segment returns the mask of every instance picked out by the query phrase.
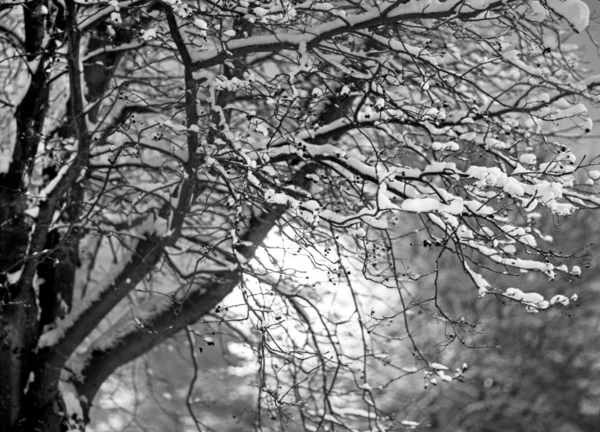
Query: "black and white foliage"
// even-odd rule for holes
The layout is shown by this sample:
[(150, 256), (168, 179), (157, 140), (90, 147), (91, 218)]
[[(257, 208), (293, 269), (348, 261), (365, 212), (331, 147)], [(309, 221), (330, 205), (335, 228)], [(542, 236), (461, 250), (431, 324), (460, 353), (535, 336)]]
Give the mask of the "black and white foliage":
[[(476, 0), (322, 1), (38, 0), (2, 2), (0, 9), (2, 141), (0, 145), (0, 423), (11, 431), (84, 430), (96, 391), (114, 371), (184, 330), (193, 344), (215, 342), (193, 328), (200, 321), (228, 327), (253, 349), (258, 379), (257, 428), (267, 430), (260, 413), (313, 430), (396, 430), (416, 427), (417, 423), (390, 418), (381, 402), (387, 386), (418, 371), (429, 385), (461, 379), (468, 365), (446, 365), (422, 347), (410, 321), (420, 311), (445, 324), (448, 341), (469, 345), (469, 332), (476, 324), (447, 314), (437, 301), (447, 258), (469, 275), (475, 296), (521, 304), (529, 313), (567, 306), (578, 299), (566, 284), (562, 293), (530, 292), (522, 281), (527, 273), (564, 281), (580, 275), (587, 257), (553, 247), (551, 233), (541, 231), (535, 221), (549, 216), (559, 221), (580, 209), (600, 206), (594, 182), (600, 178), (592, 160), (577, 160), (569, 146), (577, 135), (593, 129), (585, 104), (598, 102), (600, 76), (582, 76), (576, 46), (562, 42), (567, 33), (587, 29), (590, 11), (581, 0)], [(385, 348), (398, 341), (411, 347), (412, 364), (402, 364)], [(192, 415), (202, 431), (202, 411)], [(382, 324), (395, 318), (393, 332)]]

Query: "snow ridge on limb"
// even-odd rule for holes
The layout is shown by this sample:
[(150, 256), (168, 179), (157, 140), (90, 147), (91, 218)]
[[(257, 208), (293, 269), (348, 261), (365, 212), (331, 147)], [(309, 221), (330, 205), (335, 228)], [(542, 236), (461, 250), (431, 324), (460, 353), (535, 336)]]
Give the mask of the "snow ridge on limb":
[(563, 17), (576, 32), (579, 33), (585, 30), (589, 26), (590, 10), (586, 3), (580, 0), (546, 0), (546, 6), (559, 15)]
[[(38, 344), (40, 349), (56, 345), (69, 344), (63, 348), (69, 350), (77, 346), (118, 302), (128, 294), (146, 274), (148, 269), (158, 262), (163, 249), (157, 244), (151, 225), (142, 225), (143, 233), (149, 238), (141, 240), (136, 240), (132, 246), (132, 252), (128, 253), (110, 273), (92, 289), (88, 295), (63, 319), (56, 323), (55, 328), (45, 333), (40, 338)], [(153, 220), (153, 215), (147, 218)]]
[(365, 6), (366, 12), (359, 14), (335, 19), (328, 23), (306, 28), (301, 31), (291, 30), (287, 32), (274, 35), (255, 36), (243, 39), (235, 39), (224, 44), (225, 49), (219, 53), (205, 52), (194, 52), (190, 53), (193, 63), (193, 70), (197, 71), (220, 64), (228, 58), (259, 52), (273, 52), (285, 49), (297, 49), (303, 45), (307, 50), (318, 45), (323, 41), (334, 37), (338, 35), (372, 27), (385, 23), (396, 22), (418, 18), (422, 19), (439, 18), (452, 15), (468, 17), (485, 10), (491, 10), (501, 6), (503, 2), (492, 0), (449, 0), (444, 2), (437, 0), (413, 1), (406, 3), (401, 3), (390, 9), (386, 9), (385, 13), (376, 7)]

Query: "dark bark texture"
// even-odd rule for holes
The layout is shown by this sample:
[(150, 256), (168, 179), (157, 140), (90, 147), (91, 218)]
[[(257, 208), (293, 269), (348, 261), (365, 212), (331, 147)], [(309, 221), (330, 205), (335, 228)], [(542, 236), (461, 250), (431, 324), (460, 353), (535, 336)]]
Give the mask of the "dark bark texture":
[[(85, 27), (89, 37), (84, 41), (77, 17), (81, 7), (69, 0), (64, 3), (45, 0), (26, 2), (22, 16), (15, 13), (24, 30), (21, 56), (29, 63), (31, 83), (12, 113), (16, 130), (12, 160), (8, 172), (0, 175), (0, 430), (14, 432), (59, 432), (74, 428), (83, 429), (89, 420), (89, 408), (100, 386), (117, 368), (138, 357), (211, 311), (240, 282), (241, 274), (235, 271), (227, 271), (202, 280), (205, 287), (177, 300), (172, 306), (149, 318), (143, 328), (127, 333), (107, 349), (95, 349), (90, 352), (81, 373), (73, 375), (65, 366), (79, 345), (114, 308), (140, 283), (154, 272), (167, 247), (176, 245), (193, 202), (204, 194), (205, 186), (197, 182), (194, 174), (202, 160), (197, 154), (199, 139), (197, 132), (188, 135), (189, 161), (184, 168), (190, 175), (177, 189), (178, 203), (172, 206), (165, 204), (161, 214), (172, 214), (169, 237), (142, 232), (134, 245), (123, 253), (128, 263), (119, 269), (108, 289), (97, 295), (54, 344), (38, 346), (41, 337), (76, 310), (75, 295), (77, 272), (86, 266), (94, 269), (93, 252), (82, 253), (81, 240), (89, 232), (82, 228), (94, 210), (84, 187), (89, 178), (90, 154), (95, 145), (105, 144), (108, 136), (138, 114), (150, 114), (158, 110), (142, 102), (123, 106), (111, 123), (102, 100), (113, 90), (116, 71), (149, 18), (135, 10), (120, 12), (127, 25), (113, 26), (102, 20)], [(26, 212), (32, 201), (29, 190), (40, 150), (49, 139), (60, 143), (77, 142), (77, 151), (72, 161), (64, 151), (52, 150), (58, 164), (43, 167), (41, 188), (53, 184), (51, 191), (38, 202), (39, 213), (35, 218)], [(249, 259), (284, 212), (285, 208), (253, 209), (239, 238), (244, 242), (236, 252)], [(65, 116), (49, 130), (45, 125), (55, 112), (49, 113), (50, 105), (57, 102), (50, 94), (53, 77), (49, 65), (59, 60), (66, 61), (69, 90), (63, 97)], [(183, 54), (186, 116), (190, 125), (199, 122), (196, 104), (197, 85), (192, 77), (190, 60)], [(61, 395), (61, 381), (74, 390), (83, 410), (83, 416), (72, 413)], [(168, 11), (170, 24), (181, 55), (185, 52), (175, 18)], [(114, 225), (116, 230), (133, 228), (147, 218), (142, 214), (129, 224)], [(98, 129), (94, 139), (90, 123), (107, 123)], [(66, 54), (57, 52), (57, 46), (67, 46)], [(82, 254), (92, 260), (84, 265), (81, 261)], [(54, 226), (59, 219), (61, 228)], [(299, 176), (296, 184), (304, 182)]]

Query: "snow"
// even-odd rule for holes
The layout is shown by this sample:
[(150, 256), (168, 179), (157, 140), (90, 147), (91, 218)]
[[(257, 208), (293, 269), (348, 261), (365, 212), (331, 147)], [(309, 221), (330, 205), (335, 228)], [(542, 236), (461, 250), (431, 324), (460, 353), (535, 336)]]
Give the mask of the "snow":
[(471, 277), (479, 291), (478, 295), (481, 298), (485, 296), (492, 288), (488, 281), (483, 278), (479, 273), (474, 272), (466, 262), (463, 263), (464, 267), (467, 272)]
[[(431, 16), (436, 17), (443, 14), (456, 13), (457, 8), (462, 14), (484, 9), (495, 3), (496, 0), (471, 0), (466, 4), (461, 0), (424, 0), (405, 3), (396, 3), (395, 7), (386, 10), (386, 16), (382, 16), (381, 8), (374, 6), (364, 5), (364, 13), (334, 19), (324, 23), (307, 27), (301, 30), (290, 30), (285, 33), (281, 32), (271, 35), (259, 35), (246, 38), (235, 39), (224, 43), (222, 51), (207, 50), (190, 53), (194, 63), (194, 70), (199, 70), (215, 64), (225, 51), (232, 52), (236, 50), (249, 49), (253, 52), (272, 51), (274, 46), (284, 46), (288, 48), (298, 48), (302, 44), (308, 45), (314, 40), (319, 38), (324, 34), (332, 34), (346, 32), (352, 28), (356, 28), (379, 19), (383, 22), (390, 21), (400, 21), (404, 19), (412, 19), (415, 14), (419, 14), (423, 20)], [(175, 0), (170, 0), (166, 3), (175, 4)]]
[(581, 0), (546, 0), (546, 3), (549, 8), (566, 19), (574, 30), (578, 33), (583, 31), (588, 27), (590, 18), (590, 11), (588, 6)]
[(542, 163), (539, 168), (542, 173), (556, 175), (561, 175), (566, 173), (570, 173), (575, 171), (576, 167), (571, 165), (566, 165), (556, 161), (546, 163)]
[(516, 253), (516, 248), (514, 245), (510, 244), (511, 245), (507, 245), (502, 248), (504, 252), (511, 255)]
[(531, 247), (537, 247), (537, 243), (534, 237), (530, 234), (526, 234), (526, 235), (520, 237), (519, 240), (524, 244)]
[(541, 103), (548, 103), (550, 100), (550, 95), (547, 93), (541, 93), (535, 97), (536, 102)]
[(373, 387), (367, 382), (364, 383), (359, 385), (358, 384), (358, 388), (366, 390), (373, 390)]
[(77, 395), (77, 392), (73, 384), (60, 380), (58, 386), (59, 393), (62, 397), (67, 415), (66, 416), (71, 426), (77, 426), (76, 422), (77, 420), (82, 421), (84, 418), (82, 407)]
[(574, 164), (577, 158), (573, 152), (569, 150), (561, 153), (557, 155), (555, 159), (558, 161), (566, 161), (567, 163)]
[(437, 375), (444, 381), (446, 382), (450, 382), (452, 381), (452, 377), (448, 375), (443, 371), (437, 371)]
[(503, 187), (505, 183), (508, 176), (500, 168), (496, 167), (488, 167), (476, 166), (474, 165), (469, 167), (466, 173), (471, 177), (480, 180), (476, 183), (479, 188), (483, 188), (487, 186), (492, 186)]
[(156, 29), (152, 29), (154, 28), (146, 30), (145, 30), (140, 37), (143, 39), (141, 40), (147, 41), (151, 40), (157, 37), (157, 34)]
[(537, 304), (543, 302), (544, 300), (543, 296), (537, 293), (525, 293), (523, 296), (522, 301)]
[(518, 227), (511, 225), (503, 225), (499, 227), (501, 228), (503, 232), (507, 233), (513, 236), (521, 236), (526, 234), (528, 232), (522, 227)]
[(164, 122), (163, 125), (172, 129), (176, 131), (187, 131), (187, 127), (185, 125), (174, 123), (170, 120), (168, 120)]
[(501, 54), (503, 58), (508, 59), (513, 59), (521, 55), (521, 51), (514, 49), (513, 50), (503, 51)]
[(195, 18), (193, 21), (194, 25), (201, 30), (205, 30), (204, 31), (208, 30), (208, 26), (207, 22), (200, 18)]
[(409, 198), (404, 200), (401, 205), (401, 209), (408, 212), (418, 213), (443, 212), (456, 215), (462, 214), (464, 207), (462, 198), (457, 197), (448, 205), (441, 202), (434, 198)]
[(449, 368), (441, 364), (437, 363), (430, 363), (430, 367), (436, 370), (448, 370)]
[(456, 170), (456, 164), (451, 162), (432, 162), (424, 168), (424, 173), (444, 173), (446, 170), (455, 172)]
[(295, 200), (284, 193), (277, 193), (270, 189), (266, 191), (264, 198), (267, 202), (271, 204), (288, 206), (287, 205), (292, 206), (295, 202)]
[(462, 239), (473, 239), (474, 235), (472, 231), (467, 227), (464, 225), (462, 225), (458, 227), (457, 232), (457, 236)]
[(8, 173), (9, 168), (12, 161), (13, 151), (12, 146), (10, 147), (4, 147), (0, 148), (0, 173)]
[(444, 142), (439, 142), (435, 141), (437, 142), (433, 142), (432, 147), (433, 150), (439, 151), (443, 150), (448, 151), (457, 151), (461, 148), (459, 146), (456, 142), (452, 141)]
[(191, 13), (191, 11), (187, 4), (184, 3), (180, 0), (163, 0), (164, 3), (170, 5), (174, 12), (181, 18), (187, 18)]
[(499, 264), (524, 270), (532, 270), (545, 273), (551, 280), (555, 278), (555, 268), (553, 264), (539, 261), (529, 260), (518, 258), (508, 258), (502, 257), (496, 249), (485, 246), (477, 241), (471, 240), (464, 242), (470, 247), (476, 250), (493, 261)]
[(32, 370), (29, 374), (29, 376), (26, 385), (24, 389), (24, 394), (27, 394), (29, 387), (35, 380), (35, 375), (33, 371)]
[(509, 177), (506, 182), (503, 189), (505, 193), (515, 196), (523, 196), (525, 192), (523, 187), (519, 181), (512, 177)]
[(579, 103), (559, 110), (554, 107), (547, 107), (548, 113), (541, 112), (549, 119), (555, 120), (581, 115), (586, 115), (588, 112), (588, 110), (584, 103)]
[(36, 206), (26, 210), (24, 213), (34, 219), (36, 219), (39, 215), (39, 208), (40, 207)]
[[(109, 291), (113, 289), (115, 280), (130, 262), (133, 257), (131, 253), (124, 257), (112, 268), (107, 272), (105, 277), (91, 289), (89, 293), (78, 303), (70, 313), (61, 320), (56, 321), (56, 327), (42, 334), (39, 339), (38, 344), (39, 349), (56, 345), (64, 336), (65, 332), (77, 322), (80, 317), (84, 314)], [(134, 250), (136, 245), (132, 244), (131, 249)]]
[[(372, 419), (376, 418), (376, 413), (367, 411), (363, 409), (349, 407), (341, 408), (336, 407), (334, 410), (337, 415), (344, 417), (351, 416), (365, 418)], [(359, 388), (365, 388), (373, 389), (367, 382), (363, 386), (359, 386)]]
[(550, 307), (553, 303), (544, 300), (543, 296), (537, 293), (526, 293), (517, 288), (508, 288), (503, 295), (516, 301), (526, 304), (529, 312), (539, 312), (540, 309), (546, 309)]
[(321, 97), (324, 93), (323, 90), (317, 87), (316, 87), (312, 89), (311, 96), (315, 98)]
[(38, 197), (42, 201), (46, 199), (52, 193), (59, 183), (67, 173), (69, 169), (75, 160), (78, 153), (74, 152), (71, 155), (69, 159), (60, 169), (56, 176), (39, 192)]
[(579, 86), (584, 88), (588, 88), (599, 85), (600, 83), (600, 74), (596, 75), (593, 75), (586, 78), (579, 82)]
[(129, 219), (129, 215), (121, 214), (112, 211), (105, 208), (101, 213), (101, 220), (106, 223), (114, 225), (118, 225), (127, 222)]
[[(285, 189), (270, 190), (264, 195), (267, 202), (289, 206), (291, 212), (296, 209), (306, 221), (315, 222), (320, 218), (327, 220), (334, 220), (340, 223), (356, 222), (357, 217), (365, 221), (372, 217), (376, 221), (381, 215), (380, 210), (399, 210), (417, 213), (433, 213), (442, 214), (437, 218), (446, 230), (450, 226), (457, 227), (456, 233), (461, 244), (467, 244), (481, 251), (498, 263), (551, 272), (553, 268), (543, 268), (543, 263), (534, 265), (527, 261), (510, 260), (503, 252), (511, 255), (517, 252), (516, 247), (503, 240), (504, 235), (500, 232), (500, 243), (494, 243), (494, 249), (486, 247), (492, 242), (491, 238), (484, 244), (474, 242), (481, 237), (471, 231), (457, 218), (450, 218), (446, 216), (475, 216), (498, 221), (500, 217), (497, 210), (487, 203), (500, 207), (494, 197), (502, 198), (502, 193), (510, 194), (514, 197), (522, 197), (521, 201), (536, 203), (533, 197), (537, 198), (540, 203), (560, 214), (569, 213), (572, 208), (568, 204), (557, 202), (561, 197), (561, 187), (548, 182), (542, 182), (536, 186), (541, 176), (536, 177), (535, 167), (524, 168), (515, 162), (514, 171), (510, 171), (514, 153), (508, 152), (510, 161), (502, 169), (483, 167), (478, 172), (477, 167), (469, 174), (474, 179), (466, 182), (469, 189), (463, 194), (474, 200), (466, 201), (457, 197), (447, 197), (435, 190), (442, 185), (441, 175), (449, 175), (446, 164), (435, 162), (425, 167), (424, 172), (431, 181), (428, 186), (419, 185), (411, 176), (420, 179), (421, 173), (414, 169), (415, 174), (405, 174), (411, 169), (391, 168), (398, 175), (382, 180), (378, 173), (359, 157), (340, 156), (340, 149), (333, 146), (308, 146), (306, 152), (311, 156), (322, 156), (325, 164), (347, 170), (343, 175), (350, 171), (374, 183), (368, 199), (374, 198), (369, 204), (377, 209), (359, 210), (356, 215), (343, 215), (322, 209), (318, 202), (307, 197), (300, 200), (297, 194), (285, 193)], [(196, 57), (196, 61), (206, 61), (229, 50), (246, 47), (251, 51), (263, 43), (267, 49), (267, 44), (305, 51), (308, 43), (326, 32), (364, 22), (365, 17), (377, 17), (381, 12), (364, 5), (365, 13), (347, 20), (330, 19), (329, 22), (313, 26), (314, 31), (294, 34), (292, 29), (277, 37), (267, 35), (250, 37), (246, 40), (224, 42), (223, 48), (208, 50)], [(453, 139), (464, 145), (464, 141), (458, 141), (457, 135), (464, 140), (477, 140), (477, 144), (484, 145), (491, 151), (505, 148), (507, 144), (495, 138), (487, 137), (478, 120), (476, 125), (468, 126), (459, 126), (451, 130), (427, 126), (428, 130), (433, 130), (447, 135), (432, 139), (431, 149), (438, 151), (458, 151), (460, 147)], [(425, 15), (432, 11), (445, 11), (455, 8), (456, 12), (485, 8), (492, 2), (487, 0), (479, 1), (471, 0), (466, 2), (429, 0), (414, 0), (389, 10), (390, 19), (417, 9)], [(344, 125), (352, 121), (344, 118), (320, 128), (308, 128), (294, 136), (294, 144), (300, 144), (303, 140)], [(400, 52), (406, 52), (422, 61), (428, 61), (430, 56), (424, 49), (407, 45), (402, 41), (385, 41)], [(224, 81), (219, 78), (214, 78), (214, 89), (230, 88), (234, 91), (247, 86), (247, 81), (236, 78)], [(272, 158), (278, 153), (293, 153), (295, 148), (280, 140), (279, 143), (268, 142), (271, 150), (263, 152)], [(481, 296), (492, 288), (481, 275), (468, 270), (479, 289)], [(519, 241), (527, 246), (535, 247), (535, 239), (533, 235), (525, 233), (520, 234), (512, 233), (515, 239), (508, 239), (513, 242)], [(541, 21), (547, 18), (546, 9), (538, 2), (531, 3), (531, 14)], [(519, 56), (516, 50), (503, 51), (503, 57), (516, 61), (527, 60), (527, 55)], [(535, 154), (522, 154), (518, 160), (524, 165), (535, 165), (537, 161)], [(274, 7), (270, 9), (254, 8), (254, 13), (261, 18), (269, 14), (268, 19), (277, 14)], [(148, 230), (166, 233), (166, 220), (157, 220)], [(578, 115), (584, 114), (576, 109), (567, 109), (557, 115)], [(196, 26), (201, 30), (208, 30), (208, 24), (196, 18)], [(257, 153), (253, 169), (261, 169), (261, 152)], [(256, 130), (266, 136), (272, 135), (269, 129), (263, 128), (256, 123)], [(548, 94), (535, 96), (538, 103), (550, 100)], [(311, 92), (313, 97), (322, 97), (323, 91), (316, 87)], [(265, 186), (253, 175), (247, 179), (257, 186)], [(345, 86), (338, 93), (347, 96), (351, 91), (350, 87)], [(382, 97), (374, 105), (378, 108), (385, 108), (385, 102)], [(184, 126), (171, 124), (170, 127), (183, 131), (187, 130)], [(454, 167), (450, 169), (456, 177), (464, 175)], [(314, 7), (333, 8), (333, 6), (319, 3)], [(435, 116), (437, 108), (432, 108), (426, 115)], [(569, 22), (577, 21), (578, 16), (569, 16)], [(407, 198), (393, 202), (392, 196)], [(479, 132), (464, 132), (475, 127)], [(222, 34), (233, 36), (236, 34), (226, 31)], [(594, 175), (592, 170), (588, 176), (592, 179)], [(490, 238), (497, 235), (491, 230)], [(475, 103), (481, 107), (483, 103), (479, 101)], [(569, 3), (577, 4), (579, 2), (570, 0)], [(377, 95), (385, 93), (374, 90)], [(260, 143), (263, 147), (267, 139)], [(542, 170), (550, 166), (545, 164)], [(353, 87), (358, 92), (363, 90)], [(310, 201), (302, 202), (305, 198)], [(232, 51), (233, 56), (238, 55)], [(430, 83), (426, 77), (425, 82)], [(477, 244), (482, 247), (472, 246)], [(525, 149), (531, 152), (535, 150)]]
[(596, 170), (593, 170), (588, 172), (588, 176), (593, 180), (597, 180), (600, 179), (600, 171)]
[(398, 209), (399, 207), (395, 204), (391, 202), (386, 193), (387, 191), (387, 186), (385, 183), (381, 183), (378, 190), (377, 199), (377, 204), (379, 208), (383, 210), (386, 209)]
[(461, 134), (459, 137), (459, 139), (469, 141), (473, 141), (477, 136), (478, 135), (474, 132), (468, 132)]
[(120, 12), (115, 11), (110, 13), (110, 19), (113, 23), (117, 24), (121, 24), (122, 22), (122, 18), (120, 14)]
[(538, 1), (532, 1), (529, 3), (530, 11), (529, 9), (528, 19), (535, 22), (542, 22), (547, 19), (548, 15), (547, 9)]
[(269, 12), (269, 10), (262, 7), (256, 7), (252, 9), (253, 14), (260, 18), (261, 18), (268, 14)]
[(513, 299), (519, 301), (524, 297), (524, 293), (519, 289), (515, 288), (509, 288), (505, 291), (504, 295)]
[(562, 295), (556, 295), (552, 297), (550, 301), (550, 305), (555, 305), (553, 304), (559, 303), (563, 305), (564, 306), (568, 306), (570, 302), (568, 298), (566, 296)]
[(21, 267), (20, 269), (15, 272), (9, 273), (6, 274), (7, 282), (11, 285), (12, 285), (16, 284), (19, 280), (23, 271), (24, 267)]
[(524, 164), (528, 164), (533, 165), (537, 163), (537, 159), (536, 155), (532, 154), (523, 154), (519, 156), (519, 161)]
[(477, 201), (469, 200), (471, 201), (464, 201), (464, 205), (468, 210), (474, 214), (482, 216), (489, 216), (495, 214), (496, 210), (492, 207), (484, 204)]

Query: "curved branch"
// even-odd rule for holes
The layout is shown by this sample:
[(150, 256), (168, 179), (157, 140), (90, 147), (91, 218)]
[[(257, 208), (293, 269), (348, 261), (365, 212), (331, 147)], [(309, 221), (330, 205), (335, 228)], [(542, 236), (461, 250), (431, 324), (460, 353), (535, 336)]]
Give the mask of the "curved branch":
[(236, 39), (223, 44), (224, 49), (215, 55), (211, 51), (205, 54), (192, 55), (192, 70), (196, 71), (221, 64), (228, 59), (259, 52), (274, 52), (289, 49), (312, 48), (318, 45), (323, 41), (341, 35), (384, 24), (388, 25), (399, 22), (416, 19), (430, 19), (454, 16), (459, 19), (467, 19), (486, 11), (497, 9), (503, 5), (502, 1), (489, 2), (484, 8), (475, 10), (472, 6), (464, 5), (464, 0), (449, 0), (445, 2), (436, 1), (428, 2), (425, 7), (418, 2), (397, 5), (392, 11), (388, 8), (383, 12), (375, 7), (365, 13), (343, 19), (339, 18), (327, 23), (306, 28), (302, 31), (292, 31), (264, 36), (258, 36), (242, 39)]
[[(145, 319), (138, 320), (139, 324), (120, 334), (112, 343), (93, 348), (87, 355), (84, 369), (80, 373), (85, 379), (79, 386), (82, 394), (91, 402), (101, 384), (119, 367), (135, 359), (188, 326), (195, 323), (220, 303), (241, 281), (242, 275), (241, 271), (225, 269), (219, 274), (193, 287), (180, 302), (173, 301), (165, 307), (159, 309), (152, 315)], [(241, 243), (237, 248), (237, 252), (246, 259), (251, 259), (268, 234), (285, 212), (285, 207), (277, 206), (251, 219), (245, 235), (240, 237)]]
[[(57, 367), (61, 366), (74, 351), (77, 347), (120, 301), (154, 268), (162, 255), (164, 248), (155, 236), (150, 237), (140, 241), (131, 253), (129, 260), (116, 275), (108, 275), (104, 282), (92, 293), (64, 320), (60, 322), (56, 329), (41, 335), (39, 347), (52, 346), (52, 353), (49, 357), (49, 362)], [(59, 339), (57, 343), (53, 345), (54, 339)]]

